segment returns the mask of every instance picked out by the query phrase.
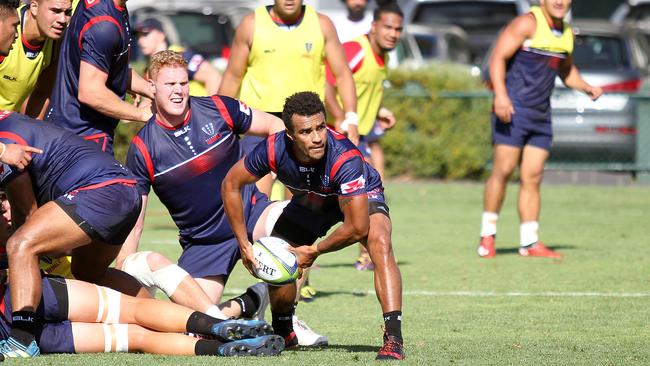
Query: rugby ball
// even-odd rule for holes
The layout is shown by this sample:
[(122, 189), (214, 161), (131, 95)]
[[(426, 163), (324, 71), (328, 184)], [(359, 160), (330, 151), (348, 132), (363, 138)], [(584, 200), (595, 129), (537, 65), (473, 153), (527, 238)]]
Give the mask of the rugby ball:
[(287, 249), (290, 245), (285, 241), (276, 237), (263, 237), (253, 243), (253, 253), (258, 266), (255, 271), (257, 277), (272, 285), (282, 285), (294, 282), (298, 276), (298, 265), (296, 255)]

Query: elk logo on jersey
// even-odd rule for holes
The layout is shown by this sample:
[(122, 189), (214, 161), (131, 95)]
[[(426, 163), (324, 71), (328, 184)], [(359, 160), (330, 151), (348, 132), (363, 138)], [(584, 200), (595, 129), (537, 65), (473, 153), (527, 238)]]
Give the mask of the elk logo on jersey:
[(341, 184), (341, 193), (343, 194), (347, 194), (355, 192), (360, 190), (364, 188), (365, 186), (366, 181), (363, 175), (358, 178), (349, 182)]

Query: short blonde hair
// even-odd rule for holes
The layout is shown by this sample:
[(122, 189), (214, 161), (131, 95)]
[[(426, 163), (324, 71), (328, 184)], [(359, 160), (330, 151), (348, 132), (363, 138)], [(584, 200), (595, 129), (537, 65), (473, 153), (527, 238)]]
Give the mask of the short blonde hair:
[(179, 67), (187, 69), (188, 65), (181, 53), (176, 52), (168, 50), (164, 50), (156, 53), (151, 57), (149, 67), (149, 74), (151, 78), (154, 78), (161, 69), (165, 67)]

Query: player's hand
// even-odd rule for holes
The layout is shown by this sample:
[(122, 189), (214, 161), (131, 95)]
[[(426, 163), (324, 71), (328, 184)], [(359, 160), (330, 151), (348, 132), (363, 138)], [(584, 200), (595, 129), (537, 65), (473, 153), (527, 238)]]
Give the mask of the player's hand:
[(259, 266), (255, 259), (252, 247), (252, 244), (246, 242), (245, 246), (240, 244), (240, 251), (242, 263), (244, 266), (252, 276), (257, 278), (255, 271)]
[(360, 137), (357, 125), (350, 125), (348, 128), (347, 134), (347, 138), (357, 146), (358, 146)]
[(596, 100), (602, 95), (603, 91), (601, 87), (588, 86), (585, 91), (586, 94), (594, 101)]
[(396, 119), (393, 113), (388, 109), (384, 107), (381, 107), (378, 112), (377, 116), (377, 120), (379, 124), (382, 129), (387, 130), (391, 129), (396, 123)]
[(288, 247), (288, 250), (292, 252), (296, 255), (299, 268), (308, 268), (312, 266), (319, 254), (313, 245), (303, 245), (305, 246), (293, 247)]
[(353, 112), (345, 112), (345, 119), (341, 122), (340, 127), (342, 131), (346, 134), (348, 139), (352, 141), (357, 146), (359, 142), (359, 136), (358, 123), (359, 119), (357, 113)]
[(4, 163), (14, 167), (21, 171), (27, 167), (31, 161), (33, 153), (41, 154), (44, 152), (40, 149), (29, 146), (27, 146), (16, 144), (4, 144), (4, 150), (0, 159)]
[(501, 96), (497, 95), (494, 100), (494, 111), (499, 120), (504, 123), (510, 123), (512, 120), (512, 115), (515, 113), (514, 108), (510, 99), (506, 94)]

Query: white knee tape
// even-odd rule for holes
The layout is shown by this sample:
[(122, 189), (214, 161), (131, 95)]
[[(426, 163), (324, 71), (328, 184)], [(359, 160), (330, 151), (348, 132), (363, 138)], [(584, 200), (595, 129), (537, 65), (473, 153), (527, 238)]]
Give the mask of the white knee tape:
[(270, 209), (266, 218), (265, 225), (265, 231), (264, 236), (270, 236), (277, 221), (284, 209), (290, 201), (286, 199), (285, 201), (281, 201), (273, 204), (273, 205)]
[(111, 324), (119, 323), (121, 293), (106, 287), (96, 286), (98, 293), (98, 310), (96, 322)]
[(159, 288), (169, 297), (171, 297), (181, 283), (189, 274), (184, 270), (177, 265), (173, 264), (153, 272), (153, 277), (155, 285)]
[(151, 251), (143, 251), (134, 253), (126, 257), (122, 266), (122, 270), (128, 273), (139, 281), (154, 298), (156, 290), (156, 287), (152, 272), (148, 263), (147, 258)]
[(128, 352), (128, 324), (102, 324), (104, 336), (104, 353), (113, 352)]

